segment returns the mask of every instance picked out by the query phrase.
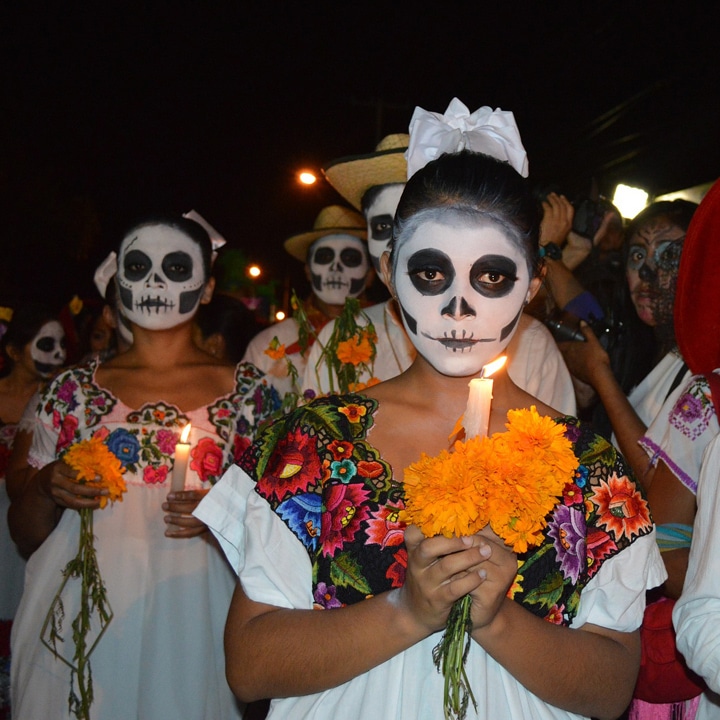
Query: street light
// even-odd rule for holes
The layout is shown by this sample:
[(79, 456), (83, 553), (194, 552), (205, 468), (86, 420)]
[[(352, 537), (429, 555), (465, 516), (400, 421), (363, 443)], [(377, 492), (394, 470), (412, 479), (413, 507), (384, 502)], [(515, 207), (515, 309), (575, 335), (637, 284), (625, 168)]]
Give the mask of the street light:
[(301, 184), (306, 185), (314, 185), (317, 181), (317, 176), (311, 171), (307, 170), (303, 170), (298, 173), (298, 179)]

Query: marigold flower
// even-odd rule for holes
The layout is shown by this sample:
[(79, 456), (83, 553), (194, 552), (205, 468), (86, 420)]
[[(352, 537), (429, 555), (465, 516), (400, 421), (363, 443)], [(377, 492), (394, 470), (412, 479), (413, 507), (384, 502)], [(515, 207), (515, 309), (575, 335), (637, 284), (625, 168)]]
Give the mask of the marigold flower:
[(122, 476), (123, 466), (119, 459), (114, 455), (100, 438), (93, 437), (71, 446), (63, 458), (64, 462), (77, 472), (77, 479), (84, 484), (110, 491), (108, 496), (100, 496), (100, 503), (101, 509), (106, 506), (108, 499), (112, 502), (118, 500), (122, 501), (122, 495), (127, 489)]
[(371, 360), (374, 348), (371, 339), (367, 333), (362, 332), (353, 336), (347, 340), (339, 342), (337, 346), (337, 357), (342, 363), (355, 365), (366, 364)]
[(283, 359), (286, 355), (286, 349), (284, 344), (280, 344), (279, 339), (275, 335), (264, 353), (274, 360), (279, 360)]

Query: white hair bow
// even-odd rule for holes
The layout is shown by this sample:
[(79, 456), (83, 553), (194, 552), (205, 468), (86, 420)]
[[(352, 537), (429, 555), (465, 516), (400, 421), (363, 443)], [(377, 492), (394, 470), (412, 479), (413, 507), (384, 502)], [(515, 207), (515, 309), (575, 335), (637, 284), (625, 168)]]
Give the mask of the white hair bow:
[(528, 162), (526, 153), (512, 112), (483, 106), (471, 114), (467, 106), (454, 97), (443, 115), (416, 107), (409, 125), (410, 140), (406, 155), (408, 178), (432, 160), (444, 153), (450, 153), (465, 149), (481, 152), (507, 162), (523, 177), (528, 177)]

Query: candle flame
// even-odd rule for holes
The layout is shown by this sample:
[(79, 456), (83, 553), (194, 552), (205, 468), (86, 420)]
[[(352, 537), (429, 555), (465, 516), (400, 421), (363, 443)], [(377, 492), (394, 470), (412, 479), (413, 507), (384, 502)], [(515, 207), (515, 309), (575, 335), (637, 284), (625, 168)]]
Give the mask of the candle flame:
[(184, 428), (181, 434), (180, 441), (182, 443), (187, 443), (191, 429), (191, 425), (189, 422)]
[(494, 361), (483, 367), (481, 377), (487, 378), (491, 376), (505, 365), (508, 356), (501, 356)]

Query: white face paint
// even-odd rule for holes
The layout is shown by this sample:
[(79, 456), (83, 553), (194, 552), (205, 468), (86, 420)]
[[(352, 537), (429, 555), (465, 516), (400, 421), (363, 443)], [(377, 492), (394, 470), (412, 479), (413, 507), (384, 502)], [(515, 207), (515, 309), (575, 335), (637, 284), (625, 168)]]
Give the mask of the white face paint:
[(48, 377), (65, 363), (66, 355), (65, 334), (61, 324), (57, 321), (49, 321), (42, 326), (31, 342), (31, 348), (30, 353), (37, 372), (43, 377)]
[(528, 263), (519, 247), (497, 226), (491, 223), (440, 222), (430, 219), (419, 226), (413, 235), (399, 246), (393, 272), (393, 279), (405, 327), (418, 352), (440, 373), (457, 377), (477, 375), (484, 366), (500, 355), (512, 337), (524, 305), (531, 296)]
[(197, 243), (178, 230), (164, 225), (150, 225), (139, 228), (124, 239), (119, 251), (117, 278), (121, 313), (130, 321), (143, 328), (154, 330), (172, 328), (192, 318), (199, 304), (206, 282), (201, 250)]
[(308, 263), (313, 289), (318, 298), (329, 305), (343, 305), (347, 297), (357, 297), (364, 290), (370, 268), (365, 243), (360, 239), (352, 236), (338, 234), (322, 237), (313, 243), (308, 253)]
[(393, 220), (400, 198), (405, 186), (401, 183), (384, 186), (377, 194), (372, 202), (365, 210), (365, 215), (367, 223), (368, 241), (368, 251), (376, 271), (380, 274), (380, 258), (387, 249), (391, 239)]

